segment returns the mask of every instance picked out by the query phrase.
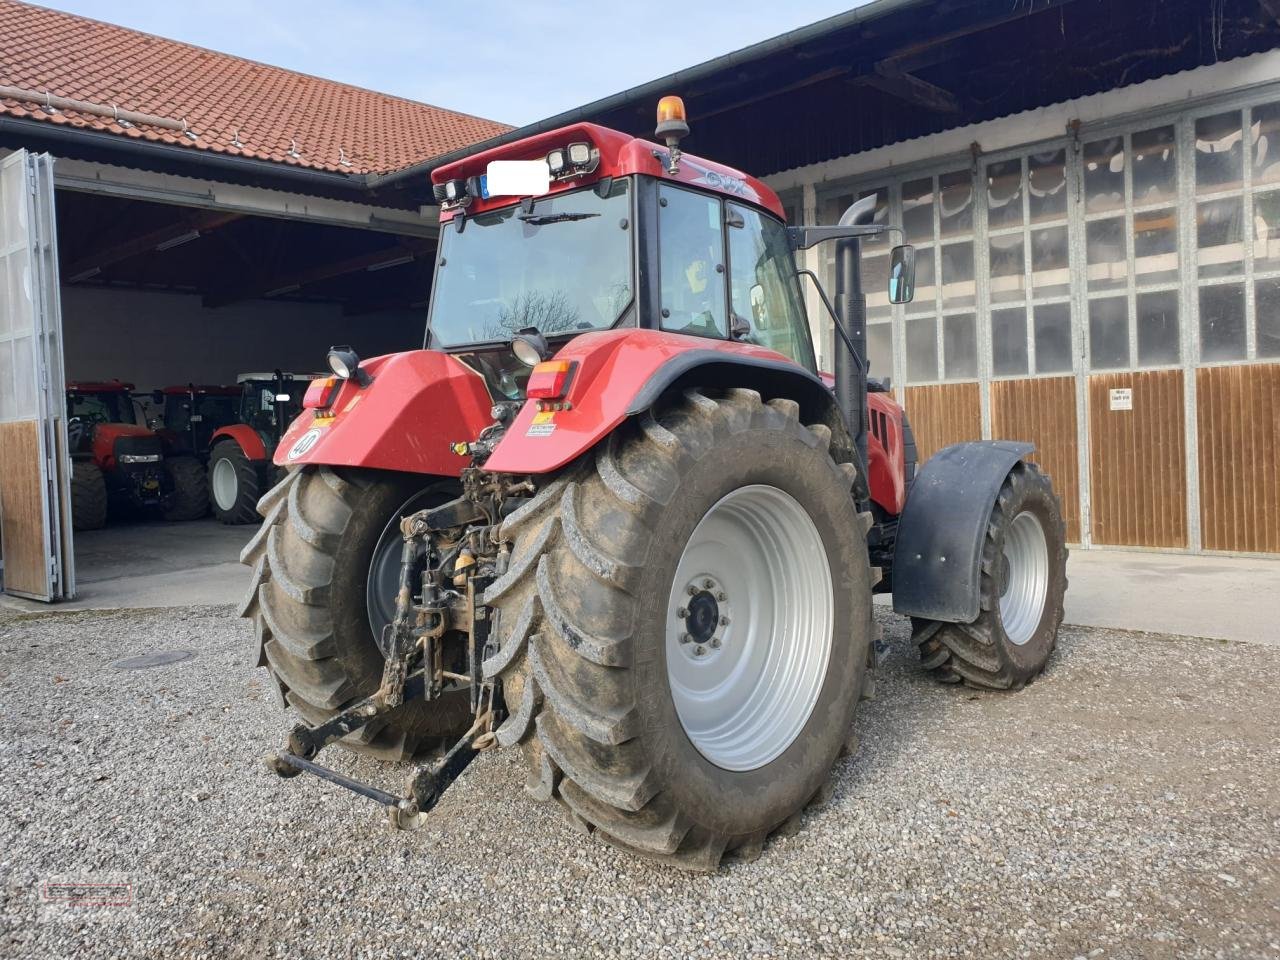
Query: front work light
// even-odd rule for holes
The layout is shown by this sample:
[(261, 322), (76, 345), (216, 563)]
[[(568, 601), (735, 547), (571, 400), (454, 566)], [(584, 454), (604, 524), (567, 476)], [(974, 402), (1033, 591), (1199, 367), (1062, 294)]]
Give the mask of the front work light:
[(589, 143), (583, 142), (569, 143), (568, 150), (568, 156), (569, 162), (575, 166), (584, 166), (590, 162), (591, 156), (591, 147)]
[(549, 171), (554, 177), (560, 174), (564, 171), (566, 164), (565, 152), (559, 148), (548, 153), (546, 161)]
[(367, 386), (371, 381), (367, 373), (360, 369), (360, 361), (358, 356), (349, 345), (331, 347), (327, 355), (328, 366), (337, 378), (345, 380), (354, 380), (361, 386)]
[(530, 368), (534, 367), (549, 356), (550, 350), (546, 338), (539, 333), (535, 328), (526, 328), (517, 332), (513, 337), (511, 343), (511, 349), (513, 354), (521, 363)]

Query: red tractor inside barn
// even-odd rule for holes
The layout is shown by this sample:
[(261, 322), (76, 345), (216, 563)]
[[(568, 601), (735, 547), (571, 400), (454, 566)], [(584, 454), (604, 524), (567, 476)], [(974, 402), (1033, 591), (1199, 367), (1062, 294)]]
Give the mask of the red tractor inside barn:
[(110, 511), (140, 515), (157, 512), (166, 520), (190, 520), (205, 515), (204, 472), (200, 463), (190, 456), (166, 455), (163, 438), (152, 430), (137, 424), (133, 399), (134, 384), (113, 380), (100, 382), (72, 381), (67, 388), (67, 435), (72, 462), (71, 493), (73, 527), (78, 530), (97, 529), (105, 525)]
[[(254, 572), (242, 614), (254, 620), (257, 656), (301, 721), (268, 763), (282, 777), (306, 771), (385, 805), (393, 825), (415, 827), (480, 750), (519, 747), (527, 761), (529, 794), (561, 805), (574, 824), (620, 847), (690, 869), (713, 869), (727, 853), (750, 857), (824, 792), (834, 762), (850, 750), (856, 706), (871, 693), (880, 646), (871, 593), (891, 582), (895, 610), (910, 617), (924, 667), (941, 681), (1017, 690), (1039, 674), (1056, 642), (1066, 584), (1064, 530), (1057, 497), (1021, 442), (964, 443), (935, 453), (915, 476), (908, 421), (889, 393), (868, 384), (859, 242), (884, 231), (861, 201), (832, 226), (787, 226), (773, 190), (742, 172), (680, 152), (687, 126), (679, 98), (663, 98), (655, 144), (588, 123), (545, 132), (435, 170), (442, 229), (424, 349), (362, 361), (349, 346), (329, 351), (330, 378), (313, 383), (274, 458), (289, 474), (259, 502), (265, 523), (241, 556)], [(794, 252), (826, 241), (837, 245), (834, 304), (822, 296), (840, 344), (832, 380), (817, 369)], [(429, 755), (396, 793), (316, 763), (320, 749), (336, 742), (392, 760)], [(890, 300), (911, 299), (915, 251), (901, 245), (891, 255)]]
[(212, 432), (208, 441), (208, 470), (210, 506), (218, 520), (228, 525), (257, 522), (256, 505), (260, 497), (280, 477), (271, 460), (281, 436), (300, 411), (303, 395), (308, 385), (322, 375), (289, 373), (278, 370), (271, 372), (245, 373), (237, 377), (238, 414)]

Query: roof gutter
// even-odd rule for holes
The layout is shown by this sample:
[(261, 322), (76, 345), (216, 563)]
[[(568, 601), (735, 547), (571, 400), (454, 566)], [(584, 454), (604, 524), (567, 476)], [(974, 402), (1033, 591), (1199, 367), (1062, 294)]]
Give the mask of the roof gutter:
[(371, 189), (393, 185), (412, 178), (425, 178), (436, 168), (479, 152), (582, 121), (639, 100), (654, 98), (677, 91), (680, 87), (716, 73), (813, 40), (835, 31), (875, 20), (907, 8), (924, 5), (930, 0), (874, 0), (855, 9), (794, 30), (624, 91), (434, 158), (387, 173), (367, 175), (366, 186)]
[(0, 115), (0, 134), (10, 132), (28, 139), (42, 138), (48, 141), (72, 144), (82, 148), (87, 147), (153, 161), (165, 161), (237, 172), (241, 174), (279, 181), (290, 181), (319, 188), (364, 194), (369, 188), (368, 175), (334, 173), (281, 163), (144, 140), (98, 131)]

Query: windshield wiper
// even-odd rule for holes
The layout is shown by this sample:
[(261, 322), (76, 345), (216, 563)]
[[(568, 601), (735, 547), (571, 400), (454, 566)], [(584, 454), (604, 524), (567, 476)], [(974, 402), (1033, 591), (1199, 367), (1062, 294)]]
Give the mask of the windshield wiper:
[(518, 220), (535, 225), (542, 225), (563, 222), (577, 221), (600, 216), (600, 213), (573, 213), (566, 212), (560, 213), (543, 215), (533, 214), (518, 214)]

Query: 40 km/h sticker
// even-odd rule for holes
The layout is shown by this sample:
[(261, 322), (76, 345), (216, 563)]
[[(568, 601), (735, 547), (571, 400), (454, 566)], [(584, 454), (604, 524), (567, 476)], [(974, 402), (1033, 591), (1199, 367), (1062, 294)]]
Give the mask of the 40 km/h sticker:
[(287, 458), (292, 460), (305, 454), (312, 449), (321, 436), (321, 430), (313, 428), (301, 436), (288, 451)]

